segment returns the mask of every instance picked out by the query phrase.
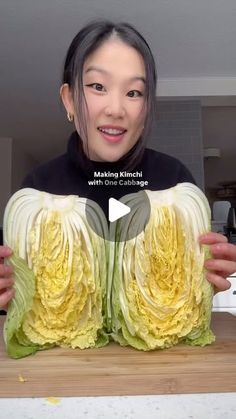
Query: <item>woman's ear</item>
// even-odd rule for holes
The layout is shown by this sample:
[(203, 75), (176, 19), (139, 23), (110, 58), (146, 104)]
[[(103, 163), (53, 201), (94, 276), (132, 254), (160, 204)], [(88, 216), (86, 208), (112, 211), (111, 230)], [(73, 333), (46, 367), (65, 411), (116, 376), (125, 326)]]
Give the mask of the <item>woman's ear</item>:
[(65, 108), (67, 113), (73, 117), (74, 115), (74, 104), (71, 91), (70, 90), (69, 85), (66, 83), (62, 85), (60, 89), (60, 95)]

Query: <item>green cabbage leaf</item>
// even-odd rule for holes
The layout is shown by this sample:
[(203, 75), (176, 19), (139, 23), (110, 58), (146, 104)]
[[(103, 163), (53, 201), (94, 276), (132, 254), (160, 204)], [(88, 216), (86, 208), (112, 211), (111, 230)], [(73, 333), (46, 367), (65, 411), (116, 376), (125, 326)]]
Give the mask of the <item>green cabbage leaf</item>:
[[(210, 210), (207, 199), (200, 189), (190, 183), (183, 183), (169, 189), (161, 191), (145, 191), (150, 201), (151, 215), (145, 229), (133, 239), (125, 241), (118, 241), (113, 244), (111, 265), (114, 266), (112, 280), (108, 281), (111, 294), (110, 298), (109, 323), (113, 339), (123, 345), (130, 345), (141, 350), (150, 350), (170, 347), (180, 342), (192, 345), (199, 345), (203, 346), (214, 341), (214, 336), (210, 329), (210, 325), (213, 293), (213, 287), (205, 278), (204, 260), (209, 256), (205, 247), (200, 245), (198, 241), (199, 235), (210, 230)], [(122, 202), (131, 207), (130, 217), (125, 217), (125, 222), (120, 218), (113, 227), (119, 238), (138, 225), (138, 221), (142, 214), (142, 205), (141, 192), (123, 197)]]
[(41, 349), (46, 349), (53, 346), (80, 348), (98, 347), (107, 344), (109, 339), (104, 327), (106, 312), (107, 244), (105, 239), (97, 235), (90, 227), (86, 219), (85, 208), (87, 202), (90, 217), (103, 233), (103, 237), (107, 237), (107, 224), (99, 206), (76, 196), (64, 196), (52, 195), (29, 188), (25, 188), (14, 194), (7, 204), (4, 216), (4, 241), (15, 253), (7, 260), (14, 267), (16, 294), (9, 307), (4, 329), (4, 337), (8, 354), (14, 358), (22, 357)]
[(12, 358), (20, 358), (42, 350), (57, 346), (83, 349), (104, 346), (112, 339), (122, 345), (129, 345), (140, 350), (165, 349), (180, 343), (203, 346), (212, 343), (215, 338), (210, 328), (213, 288), (205, 277), (204, 260), (209, 257), (208, 247), (199, 245), (198, 236), (210, 230), (210, 209), (206, 197), (198, 187), (189, 183), (183, 183), (169, 189), (161, 191), (145, 191), (150, 202), (151, 214), (144, 230), (139, 229), (143, 222), (145, 200), (142, 191), (124, 196), (121, 201), (132, 209), (128, 215), (108, 225), (103, 212), (95, 202), (74, 195), (66, 196), (55, 195), (28, 188), (20, 190), (12, 196), (7, 205), (4, 216), (4, 243), (13, 249), (14, 253), (7, 261), (14, 269), (16, 294), (9, 306), (4, 328), (4, 336), (7, 352)]

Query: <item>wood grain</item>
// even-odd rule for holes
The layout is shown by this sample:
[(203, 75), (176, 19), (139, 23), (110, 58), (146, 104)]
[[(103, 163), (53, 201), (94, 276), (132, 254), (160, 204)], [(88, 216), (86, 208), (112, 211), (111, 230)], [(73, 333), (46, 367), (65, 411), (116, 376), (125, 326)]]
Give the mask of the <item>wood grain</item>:
[[(0, 340), (0, 397), (9, 397), (90, 396), (117, 395), (130, 395), (219, 392), (236, 392), (236, 317), (226, 313), (213, 313), (212, 320), (212, 329), (216, 335), (216, 343), (203, 348), (179, 345), (164, 351), (143, 352), (130, 348), (123, 348), (116, 344), (111, 344), (106, 347), (98, 349), (77, 350), (57, 348), (39, 352), (35, 355), (18, 360), (10, 359), (6, 354), (2, 336)], [(2, 331), (4, 316), (0, 320), (0, 328)], [(20, 376), (28, 381), (19, 381)]]

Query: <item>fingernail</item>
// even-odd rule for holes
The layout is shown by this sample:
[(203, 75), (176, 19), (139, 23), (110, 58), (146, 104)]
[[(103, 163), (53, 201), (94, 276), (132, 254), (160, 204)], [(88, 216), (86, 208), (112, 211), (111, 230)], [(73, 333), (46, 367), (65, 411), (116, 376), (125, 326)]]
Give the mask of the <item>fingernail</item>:
[(14, 296), (15, 294), (15, 289), (13, 288), (12, 288), (8, 289), (8, 291), (9, 295)]
[(13, 272), (13, 268), (10, 266), (9, 265), (5, 265), (6, 274), (7, 273), (12, 273)]
[(206, 234), (202, 234), (204, 235), (199, 236), (199, 242), (200, 242), (204, 241), (208, 238)]
[(5, 252), (4, 250), (5, 257), (8, 257), (9, 256), (13, 253), (11, 248), (10, 248), (6, 246), (4, 248)]
[(204, 264), (205, 267), (210, 268), (213, 266), (213, 262), (210, 260), (206, 260)]

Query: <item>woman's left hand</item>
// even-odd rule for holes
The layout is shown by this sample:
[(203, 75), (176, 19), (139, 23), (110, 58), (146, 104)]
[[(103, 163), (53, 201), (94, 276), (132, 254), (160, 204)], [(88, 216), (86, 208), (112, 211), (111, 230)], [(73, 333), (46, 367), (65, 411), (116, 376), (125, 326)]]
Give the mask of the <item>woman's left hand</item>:
[(206, 260), (204, 266), (208, 271), (206, 275), (209, 282), (213, 284), (215, 289), (215, 293), (226, 290), (230, 288), (231, 284), (226, 278), (236, 272), (236, 245), (228, 243), (227, 238), (223, 235), (218, 233), (210, 232), (200, 236), (199, 241), (201, 244), (208, 245), (213, 258)]

